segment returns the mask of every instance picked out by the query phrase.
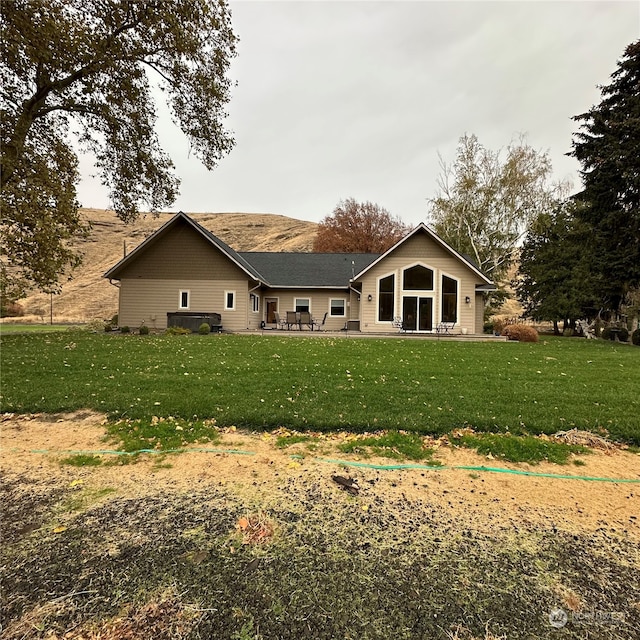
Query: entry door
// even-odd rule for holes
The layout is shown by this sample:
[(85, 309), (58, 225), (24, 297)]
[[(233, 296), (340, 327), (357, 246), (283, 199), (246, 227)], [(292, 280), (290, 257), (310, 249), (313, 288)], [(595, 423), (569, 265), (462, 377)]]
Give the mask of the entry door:
[(433, 327), (433, 297), (404, 296), (403, 301), (403, 326), (405, 330), (416, 331), (432, 331)]
[(275, 323), (275, 314), (278, 310), (277, 299), (271, 298), (265, 298), (266, 312), (266, 322), (271, 324)]

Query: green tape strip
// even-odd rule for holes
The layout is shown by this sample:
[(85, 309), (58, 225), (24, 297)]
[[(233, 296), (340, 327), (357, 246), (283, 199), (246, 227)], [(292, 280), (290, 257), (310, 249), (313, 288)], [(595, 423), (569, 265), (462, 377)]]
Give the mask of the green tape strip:
[(460, 465), (456, 466), (436, 466), (413, 464), (404, 464), (382, 465), (358, 462), (354, 462), (341, 460), (316, 458), (319, 461), (347, 466), (370, 468), (378, 470), (391, 470), (414, 469), (430, 470), (435, 471), (448, 469), (452, 469), (498, 473), (505, 473), (517, 475), (558, 479), (567, 479), (599, 482), (622, 483), (640, 483), (640, 479), (624, 479), (568, 475), (536, 472), (493, 467)]
[[(394, 470), (415, 469), (437, 471), (452, 469), (496, 473), (504, 473), (516, 475), (557, 479), (578, 480), (596, 482), (619, 483), (640, 483), (640, 479), (628, 479), (582, 476), (536, 472), (494, 467), (464, 465), (448, 466), (435, 466), (420, 464), (397, 464), (385, 465), (335, 459), (315, 458), (317, 461), (351, 467), (367, 468), (378, 470)], [(104, 450), (80, 450), (52, 451), (44, 449), (38, 450), (31, 450), (31, 453), (50, 454), (48, 453), (74, 455), (133, 455), (141, 453), (158, 454), (195, 452), (202, 453), (224, 453), (238, 455), (256, 455), (255, 452), (233, 449), (203, 448), (184, 448), (167, 450), (143, 449), (132, 451)]]

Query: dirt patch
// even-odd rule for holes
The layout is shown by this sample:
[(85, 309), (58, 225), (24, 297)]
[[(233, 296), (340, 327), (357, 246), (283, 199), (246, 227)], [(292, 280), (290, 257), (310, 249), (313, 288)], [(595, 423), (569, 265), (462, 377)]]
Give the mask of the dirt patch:
[[(541, 477), (452, 468), (459, 466), (489, 466), (521, 471), (619, 479), (640, 479), (639, 455), (618, 450), (581, 456), (584, 465), (512, 465), (432, 442), (443, 469), (384, 470), (364, 467), (343, 467), (327, 460), (344, 459), (347, 463), (396, 464), (393, 460), (348, 456), (337, 451), (342, 434), (321, 439), (278, 450), (274, 434), (225, 432), (215, 451), (143, 456), (134, 464), (121, 464), (117, 456), (101, 455), (101, 466), (77, 468), (58, 463), (68, 452), (105, 450), (103, 416), (87, 412), (68, 416), (6, 416), (2, 423), (3, 519), (3, 638), (143, 638), (145, 625), (153, 625), (158, 638), (391, 638), (490, 638), (494, 637), (629, 638), (640, 633), (639, 484)], [(345, 491), (331, 479), (336, 474), (357, 479), (357, 496)], [(560, 609), (567, 617), (561, 629), (552, 627), (549, 614)]]

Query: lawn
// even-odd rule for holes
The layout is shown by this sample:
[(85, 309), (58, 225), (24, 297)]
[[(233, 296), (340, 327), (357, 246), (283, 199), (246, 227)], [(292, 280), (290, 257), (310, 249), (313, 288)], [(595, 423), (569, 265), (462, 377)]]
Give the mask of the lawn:
[(151, 420), (153, 416), (172, 416), (186, 420), (214, 419), (218, 425), (263, 429), (283, 426), (295, 429), (371, 431), (383, 429), (403, 429), (424, 434), (441, 434), (466, 425), (479, 431), (539, 434), (574, 428), (608, 432), (613, 439), (640, 445), (640, 349), (629, 345), (573, 339), (545, 339), (538, 343), (474, 343), (388, 339), (347, 339), (244, 335), (170, 336), (102, 335), (79, 331), (61, 334), (2, 335), (2, 384), (0, 402), (2, 412), (37, 412), (54, 413), (90, 408), (107, 413), (112, 420), (123, 418)]

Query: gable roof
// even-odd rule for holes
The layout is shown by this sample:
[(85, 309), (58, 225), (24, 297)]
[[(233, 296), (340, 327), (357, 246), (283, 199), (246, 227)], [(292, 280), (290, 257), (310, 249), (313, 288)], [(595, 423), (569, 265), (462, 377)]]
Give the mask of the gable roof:
[(419, 233), (424, 233), (433, 240), (454, 257), (464, 264), (482, 280), (487, 285), (494, 286), (494, 283), (468, 258), (458, 252), (454, 249), (433, 231), (423, 223), (421, 223), (384, 253), (379, 255), (376, 260), (365, 266), (362, 271), (357, 272), (353, 280), (359, 279), (370, 269), (376, 264), (383, 260), (397, 248), (404, 243), (410, 238)]
[(354, 275), (378, 258), (378, 254), (324, 253), (307, 253), (243, 252), (239, 254), (259, 272), (264, 276), (264, 282), (273, 287), (285, 288), (290, 287), (300, 288), (307, 287), (347, 288)]
[(121, 260), (104, 274), (104, 278), (117, 279), (122, 270), (130, 264), (149, 246), (159, 238), (180, 222), (186, 223), (209, 242), (213, 246), (224, 254), (251, 278), (258, 281), (265, 281), (260, 273), (239, 254), (216, 236), (183, 212), (179, 212), (147, 238), (130, 253)]

